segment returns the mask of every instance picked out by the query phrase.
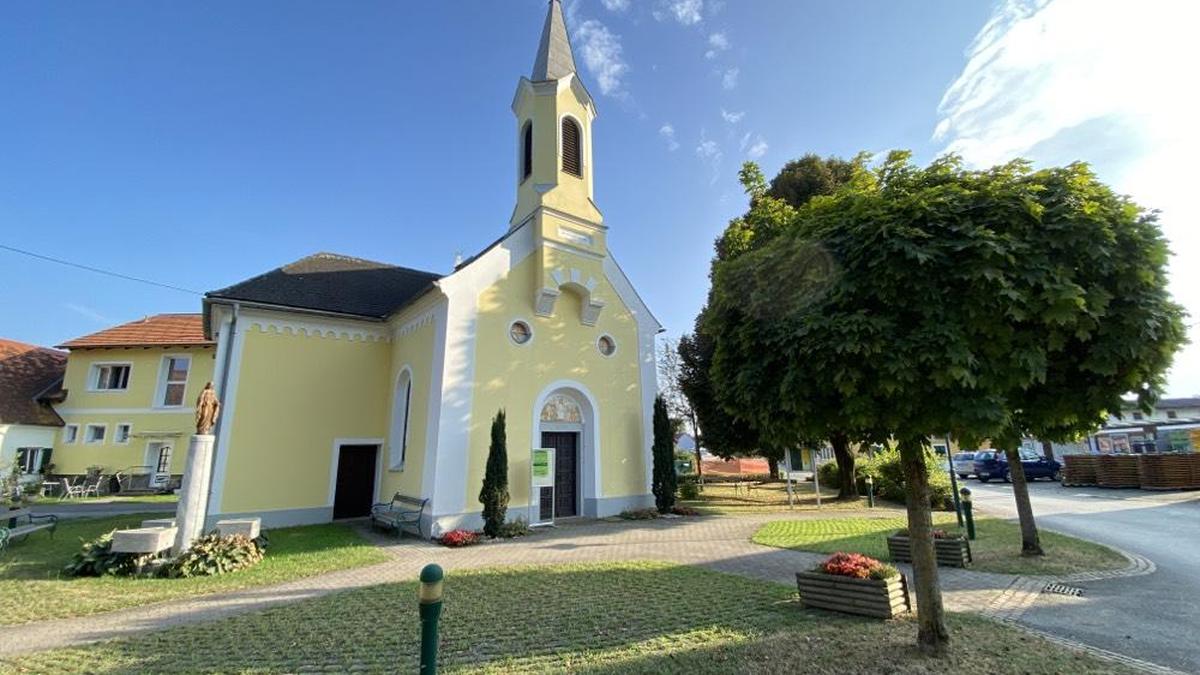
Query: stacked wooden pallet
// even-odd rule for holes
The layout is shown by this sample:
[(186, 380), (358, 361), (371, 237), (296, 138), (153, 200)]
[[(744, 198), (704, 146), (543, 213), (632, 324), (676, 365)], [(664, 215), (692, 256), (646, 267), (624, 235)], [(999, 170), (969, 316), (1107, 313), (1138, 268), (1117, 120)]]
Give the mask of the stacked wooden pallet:
[(1167, 454), (1145, 455), (1140, 458), (1141, 487), (1145, 489), (1160, 490), (1200, 488), (1200, 454), (1188, 453), (1190, 454)]
[(1062, 483), (1067, 486), (1092, 486), (1097, 484), (1098, 455), (1067, 455), (1063, 457), (1065, 467)]
[(1135, 455), (1102, 455), (1098, 457), (1097, 476), (1097, 484), (1102, 487), (1119, 488), (1135, 488), (1140, 486), (1140, 457)]

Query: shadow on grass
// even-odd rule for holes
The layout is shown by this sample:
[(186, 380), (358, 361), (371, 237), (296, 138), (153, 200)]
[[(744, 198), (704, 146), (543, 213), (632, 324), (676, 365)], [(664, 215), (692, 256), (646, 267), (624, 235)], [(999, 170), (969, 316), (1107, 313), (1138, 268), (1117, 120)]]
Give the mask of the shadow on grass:
[[(1044, 643), (1020, 645), (1015, 631), (968, 617), (954, 617), (951, 626), (960, 647), (947, 662), (930, 662), (914, 652), (915, 629), (911, 621), (882, 622), (802, 609), (788, 587), (694, 568), (652, 563), (625, 563), (614, 565), (579, 565), (451, 573), (446, 580), (439, 665), (446, 670), (695, 673), (756, 672), (941, 672), (944, 664), (966, 673), (1009, 671), (1015, 665), (1026, 672), (1075, 672), (1096, 665), (1087, 661), (1062, 665), (1071, 655)], [(153, 672), (247, 671), (277, 673), (315, 670), (409, 672), (417, 671), (419, 627), (413, 582), (358, 589), (233, 618), (173, 628), (136, 638), (9, 659), (7, 666), (24, 671)], [(1028, 657), (1008, 653), (1015, 648), (1029, 653)]]

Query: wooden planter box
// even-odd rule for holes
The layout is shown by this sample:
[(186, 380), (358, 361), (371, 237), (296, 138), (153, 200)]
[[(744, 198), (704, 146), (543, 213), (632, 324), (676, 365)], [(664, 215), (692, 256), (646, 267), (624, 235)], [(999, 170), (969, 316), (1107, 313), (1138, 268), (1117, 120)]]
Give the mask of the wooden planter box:
[[(937, 564), (942, 566), (965, 567), (973, 561), (968, 539), (963, 538), (934, 538), (935, 557)], [(898, 562), (912, 562), (911, 544), (908, 536), (892, 535), (887, 538), (888, 549), (892, 560)]]
[(860, 579), (814, 572), (798, 572), (796, 576), (800, 598), (805, 606), (873, 617), (890, 619), (912, 611), (906, 579), (902, 574), (887, 580)]

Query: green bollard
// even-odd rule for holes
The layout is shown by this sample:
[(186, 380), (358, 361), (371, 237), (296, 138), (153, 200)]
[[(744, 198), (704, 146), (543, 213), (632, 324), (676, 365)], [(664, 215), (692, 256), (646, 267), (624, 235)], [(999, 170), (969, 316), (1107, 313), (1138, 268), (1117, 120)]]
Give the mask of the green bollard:
[(437, 671), (439, 632), (438, 624), (443, 602), (443, 584), (444, 572), (438, 564), (428, 564), (420, 572), (419, 609), (421, 625), (421, 647), (419, 673), (423, 675), (434, 675)]
[(961, 503), (966, 523), (967, 532), (969, 540), (976, 540), (976, 532), (973, 518), (971, 492), (969, 488), (964, 487), (960, 490), (961, 498)]

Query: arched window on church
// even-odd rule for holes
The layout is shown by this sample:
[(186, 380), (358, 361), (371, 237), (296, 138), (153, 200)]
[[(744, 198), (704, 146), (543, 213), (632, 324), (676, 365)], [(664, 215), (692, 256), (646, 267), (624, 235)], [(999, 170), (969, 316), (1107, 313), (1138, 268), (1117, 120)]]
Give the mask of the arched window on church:
[(528, 178), (532, 174), (533, 166), (533, 144), (532, 121), (527, 121), (523, 128), (522, 137), (522, 167), (521, 180), (523, 181)]
[(582, 176), (582, 159), (581, 154), (582, 146), (581, 131), (577, 122), (570, 118), (564, 118), (562, 122), (562, 168), (564, 172), (578, 177)]
[(409, 424), (412, 388), (412, 380), (411, 371), (406, 368), (401, 373), (398, 379), (394, 395), (392, 415), (392, 423), (390, 443), (390, 457), (391, 469), (403, 469), (406, 459), (409, 431)]

